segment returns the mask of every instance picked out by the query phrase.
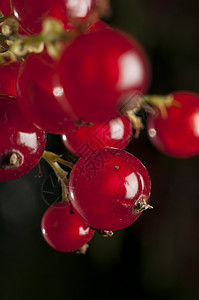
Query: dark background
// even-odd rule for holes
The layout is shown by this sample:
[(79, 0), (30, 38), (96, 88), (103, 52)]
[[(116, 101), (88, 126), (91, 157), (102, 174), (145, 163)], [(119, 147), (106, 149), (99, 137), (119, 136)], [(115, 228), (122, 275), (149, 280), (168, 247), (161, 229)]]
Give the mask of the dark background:
[[(40, 230), (40, 222), (42, 215), (50, 203), (54, 201), (53, 196), (46, 201), (46, 196), (41, 192), (48, 183), (51, 170), (43, 163), (44, 178), (36, 179), (37, 169), (17, 180), (0, 184), (0, 292), (2, 300), (19, 299), (65, 299), (69, 300), (80, 299), (113, 299), (117, 297), (123, 299), (181, 299), (199, 299), (199, 164), (199, 157), (181, 160), (167, 157), (154, 149), (147, 139), (146, 132), (143, 131), (139, 140), (133, 140), (127, 150), (134, 154), (145, 164), (151, 176), (152, 184), (151, 203), (155, 209), (146, 212), (130, 227), (117, 233), (111, 238), (104, 238), (96, 234), (85, 257), (72, 253), (66, 254), (57, 252), (49, 247), (43, 240)], [(112, 0), (113, 15), (107, 22), (134, 35), (144, 46), (151, 62), (153, 73), (153, 78), (150, 93), (166, 94), (178, 90), (191, 90), (199, 93), (199, 17), (199, 2), (192, 0), (187, 1), (173, 0), (162, 1), (156, 0)], [(60, 154), (65, 151), (58, 136), (48, 136), (47, 149)]]

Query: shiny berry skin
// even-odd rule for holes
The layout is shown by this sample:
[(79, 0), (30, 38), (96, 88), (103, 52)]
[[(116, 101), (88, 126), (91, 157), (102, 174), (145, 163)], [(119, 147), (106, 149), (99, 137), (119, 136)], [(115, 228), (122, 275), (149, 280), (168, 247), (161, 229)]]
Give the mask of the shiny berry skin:
[(91, 227), (101, 230), (117, 230), (128, 226), (134, 222), (140, 215), (142, 211), (137, 211), (138, 205), (143, 199), (147, 202), (150, 195), (151, 184), (148, 172), (142, 163), (134, 156), (125, 151), (111, 148), (106, 148), (101, 150), (97, 150), (92, 153), (89, 159), (80, 158), (73, 168), (69, 178), (69, 196), (72, 205)]
[(59, 251), (68, 252), (76, 251), (85, 244), (90, 241), (94, 234), (94, 230), (92, 230), (84, 220), (80, 217), (78, 213), (71, 211), (71, 205), (65, 202), (58, 202), (49, 207), (44, 214), (42, 218), (41, 225), (41, 230), (44, 238), (49, 245), (53, 248)]
[(64, 133), (73, 130), (78, 129), (80, 125), (76, 125), (71, 118), (72, 117), (63, 110), (63, 106), (62, 100), (59, 96), (62, 92), (62, 88), (52, 87), (52, 77), (55, 71), (56, 62), (51, 59), (45, 52), (41, 54), (30, 54), (22, 64), (19, 73), (17, 84), (17, 97), (20, 108), (23, 112), (26, 117), (34, 123), (40, 128), (48, 132), (59, 134), (60, 133)]
[(11, 13), (10, 4), (9, 0), (5, 0), (1, 1), (0, 5), (0, 9), (4, 15), (5, 16), (9, 15)]
[(7, 181), (15, 179), (27, 173), (32, 170), (39, 161), (41, 157), (45, 147), (46, 135), (44, 131), (40, 130), (27, 120), (22, 113), (19, 108), (15, 97), (4, 95), (0, 95), (0, 126), (1, 130), (0, 153), (0, 181)]
[(175, 103), (171, 107), (167, 108), (167, 119), (162, 119), (159, 112), (154, 116), (149, 116), (148, 121), (148, 134), (151, 141), (154, 146), (165, 154), (172, 156), (181, 158), (199, 154), (199, 95), (186, 91), (172, 93), (175, 101)]
[(87, 33), (98, 32), (96, 31), (101, 31), (109, 29), (111, 30), (111, 27), (107, 24), (104, 22), (100, 20), (98, 20), (95, 22), (88, 28)]
[(16, 96), (16, 85), (17, 77), (19, 69), (21, 63), (19, 62), (11, 62), (13, 63), (3, 64), (5, 65), (0, 65), (0, 94), (6, 94), (14, 96)]
[(55, 83), (63, 87), (65, 100), (68, 104), (68, 112), (82, 120), (94, 122), (98, 122), (105, 121), (116, 114), (118, 110), (127, 96), (140, 92), (144, 92), (148, 88), (150, 75), (148, 61), (143, 51), (136, 41), (123, 33), (112, 30), (108, 29), (80, 35), (66, 48), (60, 60), (57, 77), (55, 75)]
[(58, 20), (62, 21), (66, 29), (73, 27), (72, 24), (72, 18), (76, 18), (81, 20), (86, 18), (88, 14), (95, 5), (96, 0), (78, 0), (74, 1), (66, 0), (42, 0), (38, 1), (32, 0), (11, 0), (11, 6), (15, 17), (24, 30), (31, 34), (39, 33), (42, 28), (42, 21), (47, 17), (53, 17), (58, 19)]
[(98, 149), (102, 149), (106, 147), (112, 147), (116, 148), (123, 149), (128, 145), (131, 139), (132, 135), (132, 125), (130, 121), (126, 116), (118, 115), (106, 122), (102, 123), (96, 123), (91, 126), (84, 126), (77, 130), (66, 134), (62, 135), (62, 140), (67, 149), (77, 156), (81, 157), (82, 156), (89, 155), (93, 151)]

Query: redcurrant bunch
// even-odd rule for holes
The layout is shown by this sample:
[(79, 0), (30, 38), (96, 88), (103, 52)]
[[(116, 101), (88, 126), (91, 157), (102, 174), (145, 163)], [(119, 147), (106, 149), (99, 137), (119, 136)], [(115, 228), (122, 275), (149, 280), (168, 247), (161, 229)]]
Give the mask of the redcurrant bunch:
[[(12, 0), (0, 5), (0, 24), (1, 28), (0, 51), (0, 128), (1, 132), (0, 153), (0, 181), (12, 180), (29, 172), (42, 158), (47, 161), (54, 171), (62, 188), (62, 201), (54, 204), (47, 209), (42, 218), (41, 228), (44, 238), (50, 246), (57, 250), (67, 252), (85, 249), (96, 230), (106, 235), (112, 235), (112, 231), (121, 229), (133, 224), (145, 209), (152, 208), (148, 203), (151, 191), (151, 181), (147, 170), (138, 158), (123, 150), (130, 142), (133, 135), (137, 137), (144, 126), (139, 113), (145, 110), (149, 115), (147, 123), (148, 135), (153, 144), (163, 153), (177, 157), (188, 157), (199, 153), (199, 96), (187, 91), (171, 93), (167, 96), (142, 95), (148, 91), (151, 79), (150, 64), (144, 50), (135, 38), (100, 21), (100, 16), (107, 16), (110, 11), (107, 0), (79, 0), (75, 1), (63, 0), (52, 1)], [(45, 150), (46, 132), (60, 135), (66, 148), (80, 159), (74, 164), (66, 161), (60, 156)], [(69, 172), (61, 168), (60, 164), (73, 169)], [(28, 35), (20, 34), (19, 25)]]

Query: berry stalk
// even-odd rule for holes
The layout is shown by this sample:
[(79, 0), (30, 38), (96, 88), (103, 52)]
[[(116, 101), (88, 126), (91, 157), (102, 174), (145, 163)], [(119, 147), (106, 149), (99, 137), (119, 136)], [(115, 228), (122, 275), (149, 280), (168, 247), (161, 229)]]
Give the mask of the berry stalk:
[(62, 202), (69, 202), (68, 195), (68, 180), (67, 178), (68, 172), (64, 170), (60, 167), (58, 163), (60, 163), (71, 168), (72, 168), (73, 164), (62, 159), (57, 155), (51, 152), (45, 151), (44, 152), (42, 158), (49, 164), (55, 173), (55, 174), (57, 177), (58, 181), (62, 182), (61, 183), (62, 189)]

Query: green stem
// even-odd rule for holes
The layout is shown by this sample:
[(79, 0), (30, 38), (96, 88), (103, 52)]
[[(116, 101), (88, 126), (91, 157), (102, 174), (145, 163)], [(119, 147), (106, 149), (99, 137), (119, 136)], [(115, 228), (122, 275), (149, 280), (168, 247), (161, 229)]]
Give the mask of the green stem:
[(68, 173), (59, 166), (58, 162), (62, 164), (71, 168), (72, 168), (73, 164), (62, 159), (57, 155), (51, 152), (45, 151), (44, 152), (42, 158), (50, 165), (58, 179), (61, 183), (62, 189), (62, 201), (65, 202), (69, 202), (68, 195), (68, 181), (67, 177)]
[(50, 34), (46, 35), (42, 34), (43, 33), (38, 34), (28, 37), (23, 38), (23, 36), (21, 36), (21, 37), (26, 45), (30, 45), (41, 42), (44, 42), (45, 44), (54, 43), (59, 40), (65, 39), (65, 40), (69, 39), (73, 37), (73, 35), (67, 32), (63, 32), (61, 33), (56, 35), (56, 37), (53, 33), (52, 35)]
[(7, 20), (7, 19), (15, 17), (14, 16), (13, 12), (12, 14), (10, 14), (6, 16), (0, 18), (0, 24)]
[(159, 95), (144, 95), (143, 97), (143, 101), (144, 101), (151, 104), (152, 105), (156, 106), (163, 105), (168, 106), (172, 105), (172, 104), (174, 100), (174, 99), (173, 95), (169, 94), (170, 95), (163, 95), (165, 96)]

